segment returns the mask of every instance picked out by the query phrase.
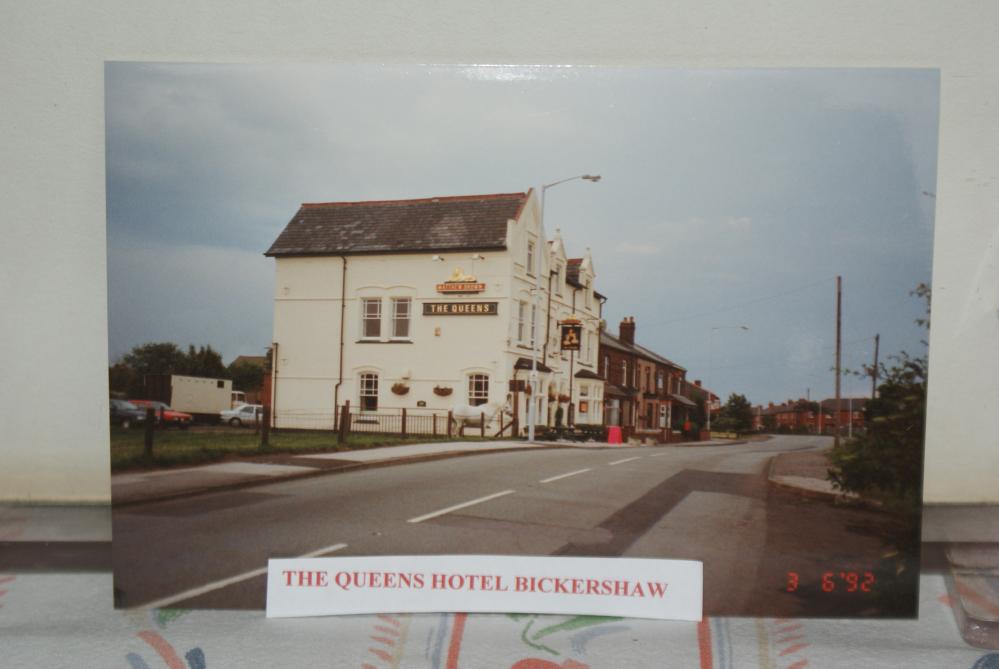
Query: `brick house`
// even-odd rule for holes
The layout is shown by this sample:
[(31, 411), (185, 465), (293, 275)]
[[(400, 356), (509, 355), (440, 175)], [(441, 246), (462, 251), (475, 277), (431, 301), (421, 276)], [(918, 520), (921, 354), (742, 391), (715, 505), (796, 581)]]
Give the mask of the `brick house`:
[[(806, 399), (790, 400), (778, 405), (771, 403), (766, 407), (754, 407), (754, 429), (790, 432), (806, 432), (812, 434), (832, 434), (835, 426), (836, 402), (835, 397), (817, 402), (812, 402)], [(867, 398), (840, 398), (839, 423), (843, 431), (854, 430), (862, 430), (864, 426), (864, 410)]]
[[(865, 410), (868, 398), (861, 397), (859, 398), (840, 398), (839, 423), (843, 431), (849, 430), (852, 423), (852, 430), (862, 430), (865, 426)], [(819, 431), (825, 434), (833, 434), (834, 416), (836, 412), (836, 398), (824, 399), (820, 404), (822, 417), (822, 422), (819, 427)]]
[(606, 424), (621, 426), (626, 437), (650, 437), (662, 442), (674, 440), (674, 430), (679, 430), (687, 420), (689, 412), (696, 404), (684, 393), (686, 386), (686, 370), (676, 363), (636, 343), (634, 318), (627, 317), (621, 321), (617, 338), (604, 330), (600, 338), (599, 373), (604, 380), (605, 416)]

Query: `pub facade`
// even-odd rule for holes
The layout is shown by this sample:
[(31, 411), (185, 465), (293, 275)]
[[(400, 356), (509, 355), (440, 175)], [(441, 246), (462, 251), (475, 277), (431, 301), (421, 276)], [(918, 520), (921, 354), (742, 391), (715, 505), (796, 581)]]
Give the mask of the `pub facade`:
[[(274, 316), (271, 380), (272, 421), (275, 427), (332, 427), (342, 405), (373, 416), (407, 409), (411, 412), (446, 412), (457, 407), (488, 405), (517, 418), (521, 434), (527, 425), (528, 402), (535, 402), (539, 425), (554, 425), (555, 421), (600, 424), (603, 420), (603, 381), (596, 374), (602, 297), (594, 289), (595, 273), (589, 252), (578, 258), (569, 258), (559, 232), (548, 240), (542, 225), (539, 199), (533, 189), (528, 192), (383, 201), (303, 203), (264, 255), (275, 259)], [(563, 321), (574, 325), (575, 349), (563, 350), (561, 339)], [(529, 393), (529, 380), (536, 341), (540, 392)]]

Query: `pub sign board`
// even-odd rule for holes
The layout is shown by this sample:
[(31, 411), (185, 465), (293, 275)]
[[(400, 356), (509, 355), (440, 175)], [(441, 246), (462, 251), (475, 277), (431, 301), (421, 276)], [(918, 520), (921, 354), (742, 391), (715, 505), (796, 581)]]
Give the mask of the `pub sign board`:
[(498, 315), (498, 302), (425, 302), (423, 305), (423, 315), (428, 316), (473, 315)]
[(436, 290), (441, 293), (474, 293), (483, 292), (486, 287), (484, 283), (474, 282), (459, 282), (450, 281), (437, 284)]
[(561, 350), (566, 351), (579, 351), (582, 333), (582, 328), (581, 324), (564, 323), (561, 326)]
[(459, 294), (464, 293), (476, 293), (483, 292), (486, 287), (484, 283), (478, 282), (475, 276), (469, 274), (465, 274), (461, 268), (455, 268), (450, 278), (444, 282), (436, 284), (436, 290), (441, 293)]

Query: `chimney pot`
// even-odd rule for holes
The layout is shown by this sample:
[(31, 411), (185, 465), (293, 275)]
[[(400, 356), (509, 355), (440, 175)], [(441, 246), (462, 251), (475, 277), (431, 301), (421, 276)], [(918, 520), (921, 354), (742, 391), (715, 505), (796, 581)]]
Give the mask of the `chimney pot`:
[(622, 342), (630, 345), (634, 345), (635, 339), (635, 325), (633, 317), (625, 317), (620, 324), (619, 329), (619, 335)]

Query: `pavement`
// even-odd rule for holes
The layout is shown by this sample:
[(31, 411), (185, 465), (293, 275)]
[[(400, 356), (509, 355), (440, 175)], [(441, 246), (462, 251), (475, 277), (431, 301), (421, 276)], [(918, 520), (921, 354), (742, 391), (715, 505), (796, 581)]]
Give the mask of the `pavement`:
[[(123, 472), (111, 476), (112, 505), (116, 507), (181, 498), (218, 491), (251, 487), (268, 483), (363, 469), (462, 456), (518, 450), (569, 448), (589, 449), (634, 450), (653, 447), (634, 443), (616, 444), (561, 441), (534, 443), (509, 440), (422, 443), (344, 452), (267, 455), (190, 467)], [(797, 491), (810, 496), (837, 498), (843, 496), (825, 480), (825, 458), (820, 451), (803, 451), (776, 456), (771, 466), (770, 481), (772, 485)], [(702, 442), (683, 442), (669, 445), (700, 448), (745, 443), (731, 440), (715, 440)]]
[(829, 465), (826, 455), (829, 448), (816, 450), (806, 450), (790, 452), (776, 456), (771, 463), (769, 477), (770, 486), (792, 491), (807, 497), (840, 501), (847, 500), (860, 501), (859, 496), (853, 493), (845, 493), (837, 488), (826, 478)]

